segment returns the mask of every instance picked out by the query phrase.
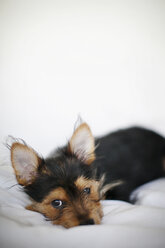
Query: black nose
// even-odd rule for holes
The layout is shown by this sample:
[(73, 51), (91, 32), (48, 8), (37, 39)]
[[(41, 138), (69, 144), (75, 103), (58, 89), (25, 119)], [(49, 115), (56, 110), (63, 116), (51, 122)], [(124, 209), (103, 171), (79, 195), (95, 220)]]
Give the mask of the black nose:
[(93, 219), (87, 219), (89, 220), (82, 221), (81, 220), (80, 225), (91, 225), (95, 224)]

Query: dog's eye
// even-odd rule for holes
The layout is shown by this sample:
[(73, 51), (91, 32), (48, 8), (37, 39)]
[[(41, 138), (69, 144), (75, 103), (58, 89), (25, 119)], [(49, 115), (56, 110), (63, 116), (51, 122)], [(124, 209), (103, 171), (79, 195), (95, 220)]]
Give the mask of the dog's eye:
[(59, 200), (53, 200), (51, 203), (53, 207), (58, 209), (62, 208), (64, 204), (63, 201)]
[(86, 194), (90, 194), (90, 188), (88, 187), (86, 188), (84, 188), (83, 192)]

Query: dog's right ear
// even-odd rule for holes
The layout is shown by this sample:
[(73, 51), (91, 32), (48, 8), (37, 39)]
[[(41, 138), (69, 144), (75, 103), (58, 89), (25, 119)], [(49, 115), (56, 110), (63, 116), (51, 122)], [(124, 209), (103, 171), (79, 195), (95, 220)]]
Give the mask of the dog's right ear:
[(40, 157), (37, 154), (33, 149), (23, 144), (15, 142), (11, 147), (11, 159), (12, 165), (14, 169), (15, 173), (18, 183), (25, 186), (31, 184), (35, 178), (36, 177), (38, 168), (41, 161)]

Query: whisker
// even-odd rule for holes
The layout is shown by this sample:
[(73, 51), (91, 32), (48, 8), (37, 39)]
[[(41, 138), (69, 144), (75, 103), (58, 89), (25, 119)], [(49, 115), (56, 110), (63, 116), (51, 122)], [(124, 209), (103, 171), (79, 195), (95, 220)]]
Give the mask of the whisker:
[(15, 184), (7, 188), (8, 190), (20, 184), (17, 184), (19, 183)]

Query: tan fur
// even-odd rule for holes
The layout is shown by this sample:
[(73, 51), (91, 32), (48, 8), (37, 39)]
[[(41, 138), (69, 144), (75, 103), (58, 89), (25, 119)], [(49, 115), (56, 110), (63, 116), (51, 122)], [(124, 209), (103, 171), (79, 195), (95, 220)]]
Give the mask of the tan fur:
[[(27, 206), (25, 209), (38, 212), (42, 214), (54, 224), (61, 225), (67, 228), (80, 225), (82, 223), (91, 219), (94, 220), (94, 224), (100, 224), (103, 214), (100, 202), (99, 187), (99, 182), (94, 180), (90, 180), (85, 178), (81, 175), (74, 183), (76, 188), (79, 193), (77, 197), (73, 198), (66, 192), (64, 188), (60, 187), (54, 189), (40, 202), (32, 201), (32, 204)], [(37, 175), (38, 168), (40, 164), (41, 160), (33, 149), (25, 145), (16, 142), (12, 145), (11, 150), (11, 159), (18, 183), (26, 186), (34, 182)], [(70, 141), (68, 147), (69, 152), (74, 154), (79, 159), (88, 165), (90, 165), (95, 159), (95, 154), (94, 152), (95, 148), (94, 139), (92, 135), (91, 131), (89, 127), (86, 123), (82, 123), (75, 131), (72, 136)], [(65, 204), (64, 207), (60, 209), (53, 207), (52, 202), (55, 200), (60, 200), (66, 203)], [(44, 164), (40, 169), (40, 173), (50, 175), (51, 172), (47, 169)], [(84, 190), (86, 188), (90, 188), (90, 194), (85, 193)], [(21, 150), (23, 155), (25, 154), (25, 159), (22, 164)], [(83, 135), (83, 134), (85, 134), (85, 140)], [(78, 144), (78, 150), (76, 145), (76, 144)], [(60, 166), (60, 160), (59, 163)]]
[[(83, 160), (86, 164), (90, 165), (95, 159), (95, 148), (94, 139), (91, 131), (89, 127), (86, 123), (82, 123), (74, 132), (71, 138), (69, 143), (69, 147), (68, 148), (71, 153), (75, 153), (75, 147), (74, 143), (78, 136), (80, 136), (81, 133), (84, 129), (88, 134), (88, 138), (90, 146), (88, 151), (86, 151), (86, 154), (81, 154), (82, 151), (81, 150), (76, 153), (75, 155), (79, 156), (77, 157)], [(84, 155), (84, 159), (83, 157)]]
[[(62, 187), (52, 190), (44, 199), (41, 203), (33, 202), (32, 205), (25, 207), (29, 210), (36, 211), (44, 214), (47, 218), (51, 220), (53, 224), (62, 225), (67, 228), (79, 225), (83, 220), (92, 219), (94, 220), (95, 224), (100, 224), (103, 215), (101, 205), (99, 199), (98, 186), (99, 188), (99, 182), (92, 180), (88, 180), (82, 177), (81, 177), (76, 180), (75, 185), (78, 189), (80, 194), (78, 199), (72, 200)], [(66, 202), (66, 207), (63, 208), (62, 211), (53, 207), (51, 203), (55, 199), (61, 200)], [(89, 195), (82, 194), (84, 188), (90, 187), (91, 191)]]
[[(15, 142), (17, 143), (13, 143), (13, 145), (11, 147), (11, 159), (12, 165), (14, 169), (15, 173), (18, 183), (25, 186), (32, 182), (35, 178), (37, 173), (37, 170), (41, 160), (38, 156), (36, 152), (31, 148), (23, 144), (19, 143)], [(26, 174), (24, 174), (22, 175), (19, 169), (18, 169), (15, 157), (15, 154), (16, 150), (22, 150), (26, 152), (31, 154), (33, 156), (34, 164), (35, 165), (33, 171), (31, 172), (31, 176), (29, 180), (26, 179)]]

